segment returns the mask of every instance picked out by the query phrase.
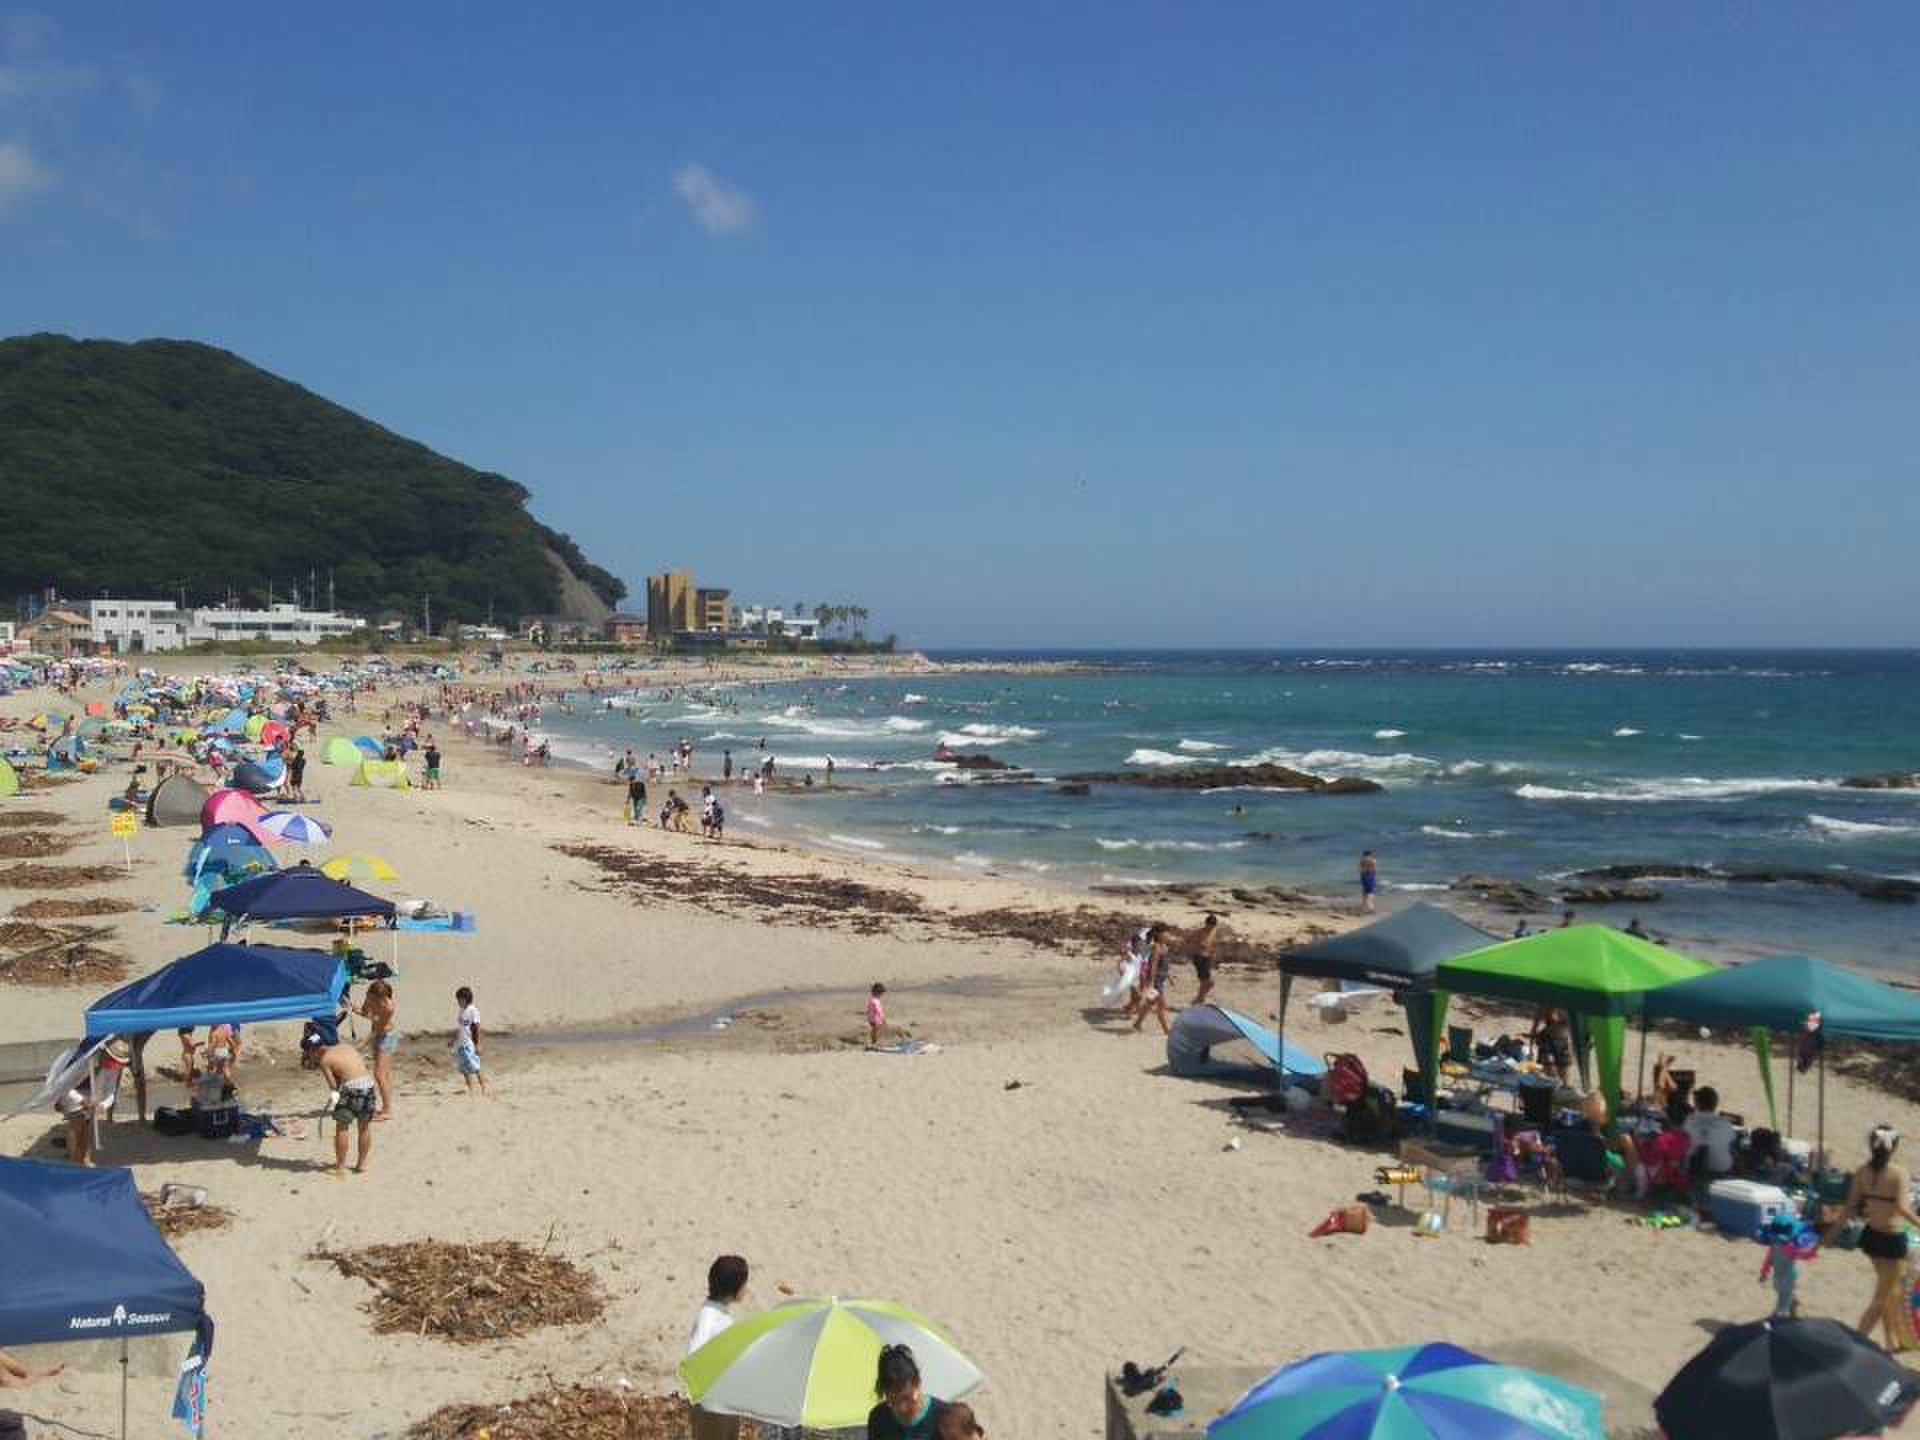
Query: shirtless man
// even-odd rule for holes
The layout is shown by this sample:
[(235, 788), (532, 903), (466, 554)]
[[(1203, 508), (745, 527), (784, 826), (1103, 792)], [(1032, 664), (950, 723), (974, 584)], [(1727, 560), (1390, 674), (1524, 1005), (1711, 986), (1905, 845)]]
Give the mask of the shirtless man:
[(336, 1125), (334, 1146), (336, 1161), (332, 1174), (340, 1178), (345, 1175), (349, 1125), (357, 1127), (357, 1161), (353, 1168), (355, 1173), (365, 1172), (371, 1148), (371, 1124), (376, 1112), (377, 1092), (375, 1083), (356, 1047), (342, 1043), (326, 1045), (318, 1035), (310, 1034), (303, 1039), (302, 1067), (319, 1070), (331, 1087), (331, 1113)]
[(1198, 930), (1188, 932), (1185, 938), (1190, 949), (1190, 956), (1199, 982), (1193, 1004), (1198, 1005), (1206, 1002), (1214, 988), (1214, 953), (1218, 932), (1218, 917), (1209, 913)]

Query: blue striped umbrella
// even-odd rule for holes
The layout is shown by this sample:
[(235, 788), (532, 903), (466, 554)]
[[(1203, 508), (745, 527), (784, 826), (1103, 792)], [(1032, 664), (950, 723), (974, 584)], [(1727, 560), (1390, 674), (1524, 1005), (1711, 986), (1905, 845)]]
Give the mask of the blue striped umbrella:
[(1600, 1397), (1552, 1377), (1496, 1363), (1450, 1344), (1437, 1343), (1388, 1349), (1317, 1354), (1273, 1373), (1206, 1427), (1207, 1440), (1605, 1440)]

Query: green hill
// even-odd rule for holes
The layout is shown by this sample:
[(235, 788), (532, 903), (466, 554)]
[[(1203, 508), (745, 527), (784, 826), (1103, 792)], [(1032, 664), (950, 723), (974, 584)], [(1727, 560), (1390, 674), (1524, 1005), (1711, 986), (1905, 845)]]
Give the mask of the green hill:
[(613, 608), (626, 591), (622, 581), (587, 561), (571, 539), (540, 524), (525, 508), (529, 492), (511, 480), (457, 463), (216, 347), (157, 339), (131, 344), (35, 335), (0, 342), (0, 597), (56, 586), (70, 596), (148, 594), (210, 604), (232, 592), (243, 599), (286, 598), (314, 572), (322, 599), (330, 571), (339, 607), (363, 613), (391, 607), (415, 614), (429, 595), (435, 619), (579, 612), (593, 600)]

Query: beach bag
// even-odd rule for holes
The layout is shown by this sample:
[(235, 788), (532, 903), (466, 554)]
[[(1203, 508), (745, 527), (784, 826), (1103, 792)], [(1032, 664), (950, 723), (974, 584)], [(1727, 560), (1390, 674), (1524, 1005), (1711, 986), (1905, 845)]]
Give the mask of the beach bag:
[(1368, 1086), (1358, 1099), (1346, 1106), (1342, 1119), (1342, 1137), (1351, 1143), (1374, 1144), (1392, 1137), (1397, 1131), (1398, 1111), (1394, 1092), (1382, 1086)]
[(1351, 1106), (1365, 1095), (1369, 1088), (1369, 1076), (1364, 1064), (1357, 1055), (1350, 1053), (1325, 1056), (1327, 1093), (1332, 1103), (1338, 1106)]
[(1494, 1206), (1488, 1208), (1485, 1240), (1489, 1244), (1530, 1245), (1530, 1212), (1514, 1207)]

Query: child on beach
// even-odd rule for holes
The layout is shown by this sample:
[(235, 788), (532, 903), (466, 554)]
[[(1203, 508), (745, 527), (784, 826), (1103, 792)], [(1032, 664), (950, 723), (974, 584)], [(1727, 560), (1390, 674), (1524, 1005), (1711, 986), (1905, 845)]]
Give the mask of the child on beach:
[(887, 1023), (883, 997), (887, 990), (883, 983), (876, 982), (872, 985), (866, 1007), (866, 1018), (869, 1031), (869, 1045), (878, 1048)]
[(471, 1094), (476, 1081), (483, 1097), (489, 1093), (487, 1080), (483, 1072), (480, 1054), (481, 1032), (480, 1015), (474, 1002), (474, 994), (470, 987), (462, 986), (455, 991), (455, 998), (459, 1007), (455, 1043), (457, 1068), (464, 1079), (467, 1092)]

